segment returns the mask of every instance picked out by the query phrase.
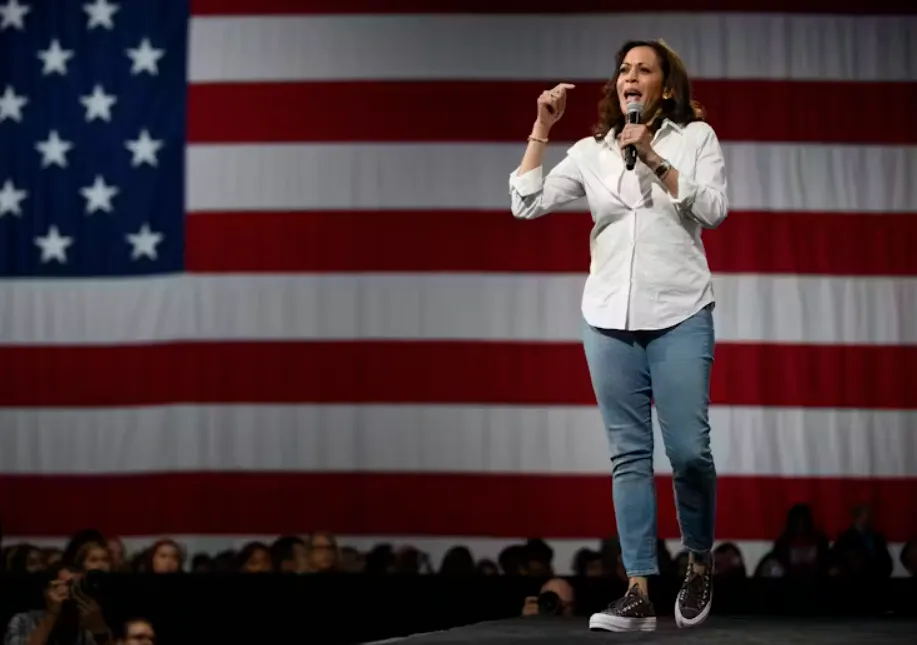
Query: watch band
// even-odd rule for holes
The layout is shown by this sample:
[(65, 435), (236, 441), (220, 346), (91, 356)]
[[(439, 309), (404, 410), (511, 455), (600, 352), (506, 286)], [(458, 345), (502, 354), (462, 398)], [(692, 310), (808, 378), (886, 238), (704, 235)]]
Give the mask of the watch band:
[(663, 179), (668, 172), (671, 168), (670, 162), (663, 160), (661, 164), (654, 170), (655, 174), (659, 179)]

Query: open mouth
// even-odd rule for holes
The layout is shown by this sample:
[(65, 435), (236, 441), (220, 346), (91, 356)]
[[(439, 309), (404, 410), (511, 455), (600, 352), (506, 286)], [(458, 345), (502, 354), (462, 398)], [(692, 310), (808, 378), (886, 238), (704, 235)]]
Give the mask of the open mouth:
[(629, 102), (632, 101), (639, 101), (642, 97), (642, 93), (636, 90), (631, 89), (625, 90), (624, 95), (625, 101)]

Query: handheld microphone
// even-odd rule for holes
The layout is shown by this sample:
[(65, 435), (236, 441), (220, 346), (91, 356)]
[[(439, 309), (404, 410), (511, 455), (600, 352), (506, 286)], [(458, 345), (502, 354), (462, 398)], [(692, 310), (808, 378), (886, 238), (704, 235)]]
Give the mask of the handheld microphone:
[[(644, 107), (642, 103), (634, 101), (628, 103), (626, 116), (628, 124), (639, 124), (641, 120)], [(626, 145), (624, 153), (626, 169), (630, 171), (634, 169), (637, 158), (636, 150), (633, 144)]]

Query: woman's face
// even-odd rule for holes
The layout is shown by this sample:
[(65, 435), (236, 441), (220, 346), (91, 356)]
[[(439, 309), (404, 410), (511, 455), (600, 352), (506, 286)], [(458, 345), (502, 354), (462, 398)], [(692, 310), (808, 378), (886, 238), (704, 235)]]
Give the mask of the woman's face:
[(157, 547), (152, 559), (152, 569), (153, 573), (174, 573), (179, 571), (180, 565), (180, 554), (178, 549), (175, 545), (169, 544), (162, 544)]
[(311, 571), (327, 571), (332, 569), (336, 565), (337, 559), (337, 550), (334, 542), (329, 536), (322, 534), (317, 534), (312, 537), (309, 552), (309, 563)]
[(106, 571), (110, 571), (110, 557), (107, 549), (100, 546), (94, 546), (88, 550), (84, 561), (83, 566), (86, 571), (97, 570)]
[(626, 114), (628, 102), (637, 102), (644, 105), (644, 114), (652, 115), (662, 98), (663, 90), (663, 75), (659, 59), (655, 51), (651, 47), (641, 46), (630, 49), (627, 53), (621, 66), (617, 80), (617, 91), (622, 112)]
[(44, 566), (41, 550), (34, 548), (30, 549), (26, 557), (25, 565), (26, 573), (34, 573), (42, 571)]
[(263, 549), (256, 549), (251, 554), (242, 567), (243, 572), (250, 573), (270, 573), (272, 566), (269, 552)]

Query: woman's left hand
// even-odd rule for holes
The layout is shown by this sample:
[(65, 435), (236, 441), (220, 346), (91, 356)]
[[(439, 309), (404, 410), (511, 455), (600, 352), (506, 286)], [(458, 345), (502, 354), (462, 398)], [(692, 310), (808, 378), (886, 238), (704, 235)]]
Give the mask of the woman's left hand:
[(651, 145), (652, 139), (652, 135), (649, 129), (645, 125), (639, 124), (626, 124), (617, 138), (619, 146), (623, 152), (626, 146), (630, 145), (634, 145), (638, 158), (646, 164), (647, 159), (653, 157), (654, 153), (653, 149)]

